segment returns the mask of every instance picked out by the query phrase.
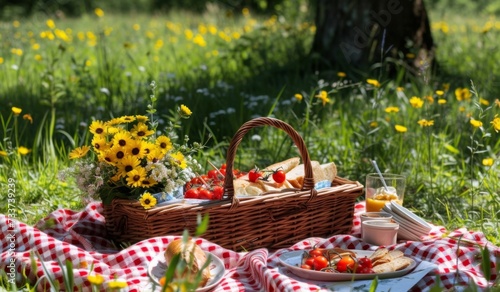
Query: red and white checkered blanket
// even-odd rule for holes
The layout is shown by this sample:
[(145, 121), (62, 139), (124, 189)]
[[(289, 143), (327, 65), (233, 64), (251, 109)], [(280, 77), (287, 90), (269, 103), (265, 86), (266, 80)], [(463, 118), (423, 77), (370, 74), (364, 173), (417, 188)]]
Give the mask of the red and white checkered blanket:
[[(57, 210), (34, 226), (30, 226), (0, 214), (1, 237), (1, 269), (5, 270), (9, 281), (15, 277), (19, 284), (25, 273), (33, 285), (38, 279), (50, 277), (58, 281), (63, 288), (63, 274), (65, 269), (60, 266), (68, 260), (72, 262), (75, 285), (85, 291), (90, 290), (90, 283), (87, 278), (92, 265), (94, 272), (105, 276), (104, 288), (106, 283), (116, 278), (124, 280), (129, 286), (122, 291), (148, 291), (152, 285), (147, 271), (148, 265), (159, 253), (163, 253), (167, 246), (176, 236), (168, 236), (152, 238), (122, 249), (115, 247), (105, 236), (104, 218), (101, 214), (101, 203), (90, 203), (83, 211)], [(222, 281), (212, 291), (327, 291), (328, 284), (323, 285), (291, 276), (280, 267), (278, 256), (285, 251), (309, 248), (315, 245), (322, 247), (338, 247), (350, 249), (373, 250), (378, 248), (365, 243), (359, 238), (360, 214), (365, 211), (364, 202), (356, 203), (356, 210), (351, 234), (335, 235), (329, 238), (308, 238), (285, 249), (274, 251), (260, 249), (245, 253), (225, 249), (213, 243), (198, 237), (197, 242), (203, 250), (210, 252), (222, 260), (226, 270)], [(400, 250), (418, 260), (423, 260), (436, 264), (437, 268), (424, 277), (414, 286), (413, 290), (429, 290), (435, 283), (437, 274), (444, 288), (450, 288), (454, 285), (467, 285), (473, 282), (482, 288), (490, 286), (498, 276), (496, 270), (500, 255), (500, 248), (492, 245), (482, 233), (469, 231), (464, 228), (449, 232), (438, 226), (433, 226), (430, 235), (417, 242), (412, 241), (402, 242), (390, 247)], [(489, 280), (485, 279), (481, 271), (481, 247), (486, 247), (490, 252), (492, 276)], [(48, 285), (48, 281), (41, 280), (39, 286)], [(33, 259), (37, 270), (32, 264)]]

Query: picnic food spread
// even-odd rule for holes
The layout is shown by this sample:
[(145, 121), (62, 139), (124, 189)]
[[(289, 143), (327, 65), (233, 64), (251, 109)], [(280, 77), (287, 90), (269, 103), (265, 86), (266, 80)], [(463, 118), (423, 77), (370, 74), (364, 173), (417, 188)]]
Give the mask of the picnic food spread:
[(180, 254), (181, 257), (187, 264), (186, 270), (180, 275), (175, 275), (175, 277), (184, 277), (188, 275), (194, 278), (198, 272), (203, 268), (201, 275), (200, 287), (205, 286), (211, 276), (210, 272), (210, 268), (206, 265), (207, 259), (205, 252), (192, 240), (188, 240), (185, 243), (182, 238), (180, 238), (170, 242), (164, 254), (165, 258), (167, 264), (169, 264), (176, 255)]
[(411, 258), (404, 256), (403, 252), (396, 250), (389, 251), (387, 248), (379, 248), (374, 253), (369, 256), (358, 256), (355, 251), (339, 248), (321, 249), (323, 248), (315, 248), (308, 251), (304, 251), (300, 265), (301, 269), (321, 271), (329, 273), (356, 273), (361, 274), (386, 273), (398, 271), (409, 267), (413, 261)]

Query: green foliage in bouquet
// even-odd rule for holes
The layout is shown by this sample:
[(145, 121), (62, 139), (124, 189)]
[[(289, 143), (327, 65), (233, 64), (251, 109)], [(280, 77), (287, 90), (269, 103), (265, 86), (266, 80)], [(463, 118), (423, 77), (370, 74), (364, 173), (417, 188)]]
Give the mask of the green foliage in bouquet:
[(74, 176), (78, 187), (87, 198), (102, 200), (104, 204), (110, 204), (113, 199), (120, 198), (139, 200), (144, 208), (148, 209), (156, 205), (158, 197), (155, 193), (164, 196), (175, 192), (191, 179), (201, 167), (192, 155), (201, 149), (200, 143), (188, 144), (189, 137), (185, 137), (182, 144), (174, 143), (177, 137), (176, 128), (180, 126), (181, 120), (189, 118), (192, 113), (190, 109), (184, 105), (180, 105), (176, 111), (171, 112), (168, 125), (163, 132), (157, 131), (158, 123), (155, 106), (156, 98), (154, 93), (155, 85), (154, 80), (151, 84), (153, 93), (150, 97), (151, 102), (148, 106), (148, 115), (130, 115), (114, 118), (108, 121), (95, 120), (89, 125), (89, 130), (92, 135), (91, 144), (82, 146), (75, 149), (69, 154), (70, 159), (77, 159), (76, 163), (70, 168), (64, 171), (62, 178), (68, 175)]

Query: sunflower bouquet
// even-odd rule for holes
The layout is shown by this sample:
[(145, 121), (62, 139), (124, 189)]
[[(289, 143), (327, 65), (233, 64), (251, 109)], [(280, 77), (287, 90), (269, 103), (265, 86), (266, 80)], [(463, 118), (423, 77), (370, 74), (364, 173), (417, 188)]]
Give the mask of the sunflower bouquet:
[(173, 115), (169, 125), (165, 128), (167, 134), (157, 133), (156, 129), (157, 121), (150, 120), (146, 115), (121, 116), (107, 121), (94, 120), (89, 127), (89, 131), (92, 136), (90, 145), (85, 145), (72, 150), (69, 155), (70, 159), (77, 159), (75, 165), (68, 170), (75, 178), (78, 188), (85, 194), (87, 199), (100, 199), (105, 204), (110, 204), (113, 199), (120, 198), (138, 200), (145, 209), (149, 209), (168, 196), (178, 197), (183, 195), (182, 188), (195, 174), (201, 167), (192, 154), (200, 149), (198, 142), (191, 146), (187, 145), (189, 139), (186, 135), (183, 145), (174, 144), (173, 138), (176, 138), (175, 129), (181, 118), (189, 118), (191, 111), (185, 105), (181, 105)]

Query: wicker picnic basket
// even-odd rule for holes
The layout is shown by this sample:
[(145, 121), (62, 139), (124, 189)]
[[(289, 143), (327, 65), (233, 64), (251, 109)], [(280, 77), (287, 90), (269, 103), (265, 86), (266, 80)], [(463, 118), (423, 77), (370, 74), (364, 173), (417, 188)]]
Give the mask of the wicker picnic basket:
[[(104, 205), (104, 213), (108, 236), (120, 242), (133, 243), (156, 236), (179, 235), (186, 229), (193, 235), (197, 225), (197, 214), (209, 213), (209, 226), (207, 231), (202, 237), (225, 248), (237, 251), (265, 248), (274, 249), (287, 247), (308, 237), (327, 237), (332, 235), (349, 233), (352, 227), (355, 201), (363, 192), (363, 186), (358, 182), (336, 177), (330, 187), (314, 190), (313, 172), (310, 158), (303, 139), (290, 125), (278, 119), (261, 117), (249, 121), (243, 124), (234, 136), (229, 146), (226, 159), (225, 199), (196, 204), (177, 203), (157, 206), (146, 211), (139, 202), (122, 199), (114, 199), (110, 205)], [(242, 139), (251, 129), (260, 126), (271, 126), (283, 130), (292, 138), (300, 153), (305, 170), (304, 184), (302, 189), (287, 189), (279, 192), (244, 198), (235, 196), (234, 191), (232, 171), (237, 148)]]

